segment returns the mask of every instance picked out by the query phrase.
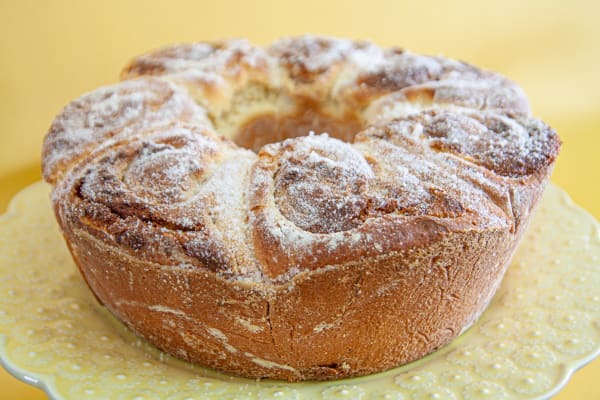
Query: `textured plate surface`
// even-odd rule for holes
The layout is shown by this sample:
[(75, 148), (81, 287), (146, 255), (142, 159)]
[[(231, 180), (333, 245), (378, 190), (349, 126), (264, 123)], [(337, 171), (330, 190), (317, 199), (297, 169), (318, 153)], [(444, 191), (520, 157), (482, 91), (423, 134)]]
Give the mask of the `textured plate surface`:
[(450, 345), (419, 361), (384, 373), (342, 381), (292, 384), (270, 381), (256, 381), (232, 377), (179, 361), (160, 352), (128, 331), (97, 303), (83, 282), (68, 253), (49, 206), (49, 186), (37, 182), (15, 197), (7, 213), (0, 218), (0, 360), (13, 375), (42, 388), (53, 398), (62, 399), (392, 399), (526, 399), (547, 398), (564, 386), (571, 374), (600, 353), (600, 229), (596, 221), (584, 211), (573, 204), (565, 193), (556, 187), (550, 186), (495, 298), (479, 321)]

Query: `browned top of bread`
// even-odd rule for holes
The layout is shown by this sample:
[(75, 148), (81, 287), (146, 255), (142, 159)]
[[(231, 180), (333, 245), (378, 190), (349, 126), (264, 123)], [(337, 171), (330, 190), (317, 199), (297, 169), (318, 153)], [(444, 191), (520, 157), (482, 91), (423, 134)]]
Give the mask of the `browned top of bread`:
[[(513, 186), (544, 178), (558, 153), (559, 141), (554, 131), (539, 120), (529, 117), (527, 101), (518, 86), (497, 74), (441, 57), (420, 56), (400, 49), (381, 49), (369, 43), (325, 38), (306, 37), (282, 40), (264, 49), (240, 40), (174, 46), (138, 57), (123, 71), (124, 82), (94, 91), (68, 105), (52, 124), (44, 145), (44, 178), (58, 185), (56, 198), (67, 198), (73, 217), (93, 235), (100, 235), (136, 256), (144, 248), (143, 257), (166, 263), (183, 263), (253, 280), (288, 278), (302, 269), (313, 269), (428, 244), (450, 231), (493, 229), (518, 223), (508, 193)], [(219, 125), (231, 114), (243, 114), (244, 90), (252, 90), (262, 86), (264, 97), (277, 97), (271, 104), (286, 110), (309, 106), (341, 120), (350, 113), (366, 127), (349, 144), (324, 135), (307, 136), (263, 146), (256, 155), (217, 135)], [(257, 115), (249, 105), (245, 120)]]

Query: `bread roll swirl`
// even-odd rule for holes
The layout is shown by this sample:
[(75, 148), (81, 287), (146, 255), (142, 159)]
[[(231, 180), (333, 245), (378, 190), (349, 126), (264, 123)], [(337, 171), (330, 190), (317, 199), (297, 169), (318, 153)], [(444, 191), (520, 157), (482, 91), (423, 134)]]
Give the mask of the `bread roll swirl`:
[(204, 111), (195, 104), (184, 91), (166, 81), (150, 78), (143, 78), (138, 80), (130, 80), (89, 93), (71, 103), (55, 118), (45, 139), (43, 153), (43, 175), (48, 182), (54, 183), (80, 159), (95, 147), (110, 139), (130, 135), (140, 128), (168, 124), (174, 121), (193, 121), (202, 124), (208, 123)]

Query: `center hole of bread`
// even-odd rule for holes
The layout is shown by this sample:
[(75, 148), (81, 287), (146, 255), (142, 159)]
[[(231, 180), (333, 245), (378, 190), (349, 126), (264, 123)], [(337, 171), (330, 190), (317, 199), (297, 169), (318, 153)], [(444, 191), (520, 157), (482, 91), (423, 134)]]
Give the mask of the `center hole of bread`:
[(266, 113), (257, 115), (243, 122), (233, 137), (235, 143), (257, 153), (265, 144), (279, 142), (292, 137), (307, 136), (311, 132), (318, 134), (327, 133), (332, 137), (348, 142), (352, 142), (354, 137), (362, 129), (362, 124), (358, 118), (351, 116), (338, 117), (329, 115), (315, 107), (300, 107), (297, 112), (290, 114)]

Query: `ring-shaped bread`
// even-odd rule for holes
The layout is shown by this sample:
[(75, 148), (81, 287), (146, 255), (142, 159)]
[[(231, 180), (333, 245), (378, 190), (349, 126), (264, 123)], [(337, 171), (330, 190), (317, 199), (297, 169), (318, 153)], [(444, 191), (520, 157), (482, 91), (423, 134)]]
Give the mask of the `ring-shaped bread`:
[(161, 349), (189, 361), (241, 376), (293, 380), (342, 378), (378, 372), (418, 359), (451, 341), (475, 321), (492, 298), (547, 181), (561, 144), (554, 130), (530, 115), (527, 99), (519, 86), (502, 76), (451, 59), (418, 55), (397, 48), (383, 49), (367, 42), (308, 36), (281, 40), (268, 47), (256, 47), (243, 40), (177, 45), (136, 57), (122, 73), (123, 82), (88, 93), (65, 107), (52, 124), (43, 147), (43, 175), (54, 186), (52, 198), (56, 215), (70, 250), (85, 279), (99, 301), (128, 326)]

